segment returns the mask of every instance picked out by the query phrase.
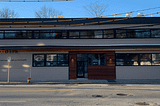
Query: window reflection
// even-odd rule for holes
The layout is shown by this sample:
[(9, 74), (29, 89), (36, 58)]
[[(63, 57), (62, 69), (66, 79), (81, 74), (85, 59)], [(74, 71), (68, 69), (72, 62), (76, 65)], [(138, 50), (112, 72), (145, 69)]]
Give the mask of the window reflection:
[(114, 30), (104, 30), (104, 38), (114, 38)]
[(5, 38), (26, 38), (26, 31), (5, 31)]
[(69, 34), (69, 38), (79, 38), (79, 32), (77, 31), (71, 31)]
[[(94, 31), (80, 31), (80, 38), (95, 38)], [(99, 36), (98, 34), (97, 37)]]
[(95, 37), (93, 38), (102, 38), (103, 36), (103, 35), (102, 31), (94, 31), (94, 33)]
[(34, 38), (38, 39), (39, 37), (39, 31), (34, 31)]
[(127, 30), (127, 34), (129, 38), (149, 38), (150, 36), (150, 30), (148, 29), (140, 29), (136, 30)]
[(152, 65), (160, 65), (160, 54), (152, 54)]
[(116, 38), (126, 38), (127, 37), (126, 32), (126, 30), (116, 30)]
[(0, 39), (3, 39), (4, 37), (4, 31), (0, 31)]
[(104, 54), (88, 54), (88, 65), (91, 66), (105, 66), (106, 64), (106, 55)]
[(160, 37), (160, 30), (151, 30), (151, 37), (158, 38)]
[(140, 65), (151, 65), (151, 54), (140, 54)]

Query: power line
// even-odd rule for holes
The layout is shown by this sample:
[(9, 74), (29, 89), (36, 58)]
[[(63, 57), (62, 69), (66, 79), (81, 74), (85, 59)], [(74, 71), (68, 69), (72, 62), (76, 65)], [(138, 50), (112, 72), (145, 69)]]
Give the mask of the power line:
[(104, 17), (113, 16), (120, 15), (124, 14), (137, 12), (141, 11), (145, 11), (155, 9), (160, 8), (160, 7), (153, 7), (155, 8), (150, 8), (146, 9), (133, 11), (122, 13), (114, 14), (102, 16), (100, 17)]

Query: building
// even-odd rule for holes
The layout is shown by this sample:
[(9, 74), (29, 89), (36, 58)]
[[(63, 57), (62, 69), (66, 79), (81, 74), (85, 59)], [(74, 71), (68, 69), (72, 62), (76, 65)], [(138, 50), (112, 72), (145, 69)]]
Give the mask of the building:
[(31, 76), (32, 81), (44, 81), (67, 80), (80, 78), (91, 79), (160, 79), (160, 17), (129, 17), (127, 18), (43, 18), (39, 19), (35, 18), (22, 18), (4, 19), (0, 19), (0, 81), (7, 81), (8, 71), (8, 65), (7, 58), (11, 57), (9, 77), (10, 81), (19, 81), (21, 82), (26, 81), (27, 78)]

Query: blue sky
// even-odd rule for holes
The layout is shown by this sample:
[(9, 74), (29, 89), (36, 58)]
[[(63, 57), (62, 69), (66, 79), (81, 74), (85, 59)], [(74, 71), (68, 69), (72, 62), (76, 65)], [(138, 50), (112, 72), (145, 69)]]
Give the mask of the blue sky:
[[(127, 12), (139, 10), (145, 9), (149, 8), (160, 7), (160, 0), (73, 0), (75, 1), (70, 1), (48, 2), (0, 2), (0, 9), (8, 7), (9, 8), (12, 10), (12, 9), (19, 14), (19, 17), (30, 18), (34, 18), (35, 16), (35, 11), (38, 11), (42, 6), (46, 5), (47, 7), (51, 7), (63, 13), (62, 15), (66, 18), (73, 17), (71, 18), (77, 17), (75, 18), (86, 17), (90, 17), (87, 12), (83, 7), (84, 6), (88, 5), (92, 2), (98, 1), (99, 2), (103, 4), (108, 5), (107, 12), (103, 15), (108, 15), (113, 14)], [(143, 11), (144, 14), (148, 14), (158, 12), (160, 12), (160, 8), (156, 8), (158, 9), (147, 10), (149, 11)], [(153, 16), (158, 17), (160, 17), (160, 14), (156, 15)], [(136, 16), (137, 12), (132, 15)], [(123, 16), (125, 16), (124, 14)]]

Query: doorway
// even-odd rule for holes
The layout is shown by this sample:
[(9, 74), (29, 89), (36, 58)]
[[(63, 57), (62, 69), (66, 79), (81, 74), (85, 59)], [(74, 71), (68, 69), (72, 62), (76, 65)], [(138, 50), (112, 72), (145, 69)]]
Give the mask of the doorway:
[(77, 78), (88, 78), (88, 67), (87, 58), (87, 54), (77, 54)]

